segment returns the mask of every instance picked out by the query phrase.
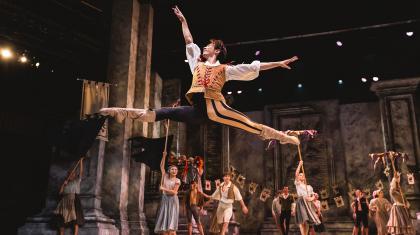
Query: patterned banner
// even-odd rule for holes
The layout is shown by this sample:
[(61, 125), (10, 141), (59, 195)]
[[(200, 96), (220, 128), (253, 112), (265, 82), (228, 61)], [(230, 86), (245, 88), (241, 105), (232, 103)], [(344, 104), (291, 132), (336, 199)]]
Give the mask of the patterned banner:
[[(98, 113), (100, 109), (104, 107), (108, 107), (109, 95), (109, 83), (104, 83), (92, 81), (84, 80), (83, 83), (82, 98), (80, 118), (85, 119), (87, 115), (92, 115), (90, 114)], [(107, 119), (98, 134), (97, 139), (108, 141), (108, 121)]]

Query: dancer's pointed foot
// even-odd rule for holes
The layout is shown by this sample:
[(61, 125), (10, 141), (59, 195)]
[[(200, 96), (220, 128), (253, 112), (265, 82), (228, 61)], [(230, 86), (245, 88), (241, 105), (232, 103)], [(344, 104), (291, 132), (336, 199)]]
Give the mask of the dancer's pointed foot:
[(119, 122), (122, 122), (124, 119), (129, 118), (135, 120), (137, 119), (143, 122), (154, 122), (156, 117), (156, 116), (155, 112), (151, 110), (140, 109), (128, 108), (124, 108), (113, 107), (109, 108), (102, 108), (100, 111), (101, 114), (105, 116), (110, 116), (114, 118)]
[(291, 144), (298, 145), (300, 144), (300, 140), (295, 136), (288, 135), (285, 133), (281, 131), (276, 130), (270, 127), (264, 125), (263, 124), (262, 129), (260, 136), (265, 140), (266, 139), (274, 139), (278, 140), (281, 144)]
[(300, 141), (298, 137), (289, 135), (283, 133), (284, 135), (283, 140), (281, 140), (285, 143), (293, 144), (295, 145), (299, 145), (300, 143)]

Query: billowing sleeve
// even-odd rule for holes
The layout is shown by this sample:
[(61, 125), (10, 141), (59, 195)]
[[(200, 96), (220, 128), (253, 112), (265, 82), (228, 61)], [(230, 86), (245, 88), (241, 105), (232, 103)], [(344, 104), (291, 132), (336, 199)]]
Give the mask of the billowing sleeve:
[(258, 77), (259, 76), (260, 66), (260, 61), (254, 61), (250, 64), (242, 64), (231, 66), (227, 66), (226, 69), (226, 73), (225, 71), (227, 81), (232, 80), (236, 80), (249, 81), (254, 79)]
[(242, 197), (240, 192), (238, 188), (234, 186), (234, 190), (235, 200), (238, 201), (242, 200)]
[(201, 54), (201, 50), (200, 49), (197, 45), (193, 43), (190, 43), (186, 45), (186, 54), (191, 73), (193, 73), (196, 66), (198, 62), (199, 58)]
[(219, 200), (221, 199), (220, 196), (220, 187), (216, 187), (216, 189), (212, 195), (211, 194), (211, 199), (215, 200)]

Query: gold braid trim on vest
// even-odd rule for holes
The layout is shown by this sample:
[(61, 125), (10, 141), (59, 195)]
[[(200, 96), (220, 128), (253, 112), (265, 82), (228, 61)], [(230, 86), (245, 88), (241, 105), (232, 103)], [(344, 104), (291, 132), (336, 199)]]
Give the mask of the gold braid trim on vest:
[(207, 66), (203, 63), (200, 62), (194, 70), (192, 82), (191, 86), (189, 90), (186, 94), (186, 98), (190, 104), (193, 104), (192, 97), (194, 93), (204, 93), (204, 98), (207, 98), (219, 101), (226, 102), (221, 92), (225, 82), (226, 82), (225, 69), (227, 65), (223, 64), (216, 66)]

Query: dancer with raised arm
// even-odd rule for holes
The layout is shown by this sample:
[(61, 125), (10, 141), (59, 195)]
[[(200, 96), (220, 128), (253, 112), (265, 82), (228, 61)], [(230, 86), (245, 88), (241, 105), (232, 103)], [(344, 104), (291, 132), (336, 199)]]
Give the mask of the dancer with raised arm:
[[(61, 198), (54, 212), (55, 215), (60, 217), (59, 229), (58, 232), (60, 235), (64, 235), (64, 231), (65, 227), (69, 225), (73, 225), (74, 229), (74, 235), (78, 235), (79, 226), (82, 226), (84, 223), (84, 216), (82, 207), (81, 202), (79, 197), (80, 191), (80, 185), (83, 174), (83, 158), (78, 161), (78, 162), (74, 168), (70, 170), (68, 175), (61, 187), (59, 193)], [(77, 175), (77, 169), (79, 169), (79, 173)]]
[(303, 165), (303, 161), (300, 161), (295, 173), (295, 184), (298, 197), (296, 204), (296, 223), (299, 224), (300, 231), (302, 235), (307, 235), (309, 230), (309, 225), (318, 225), (321, 223), (318, 216), (313, 203), (314, 198), (314, 194), (312, 186), (307, 184), (306, 179), (304, 174), (300, 172)]
[(178, 172), (178, 168), (173, 165), (169, 166), (168, 174), (165, 170), (166, 152), (163, 152), (163, 155), (160, 166), (162, 175), (161, 182), (160, 190), (162, 191), (162, 197), (159, 209), (157, 215), (156, 219), (156, 223), (154, 231), (156, 233), (167, 235), (175, 235), (178, 228), (179, 208), (178, 190), (180, 186), (181, 181), (176, 177)]
[(404, 197), (402, 193), (400, 182), (400, 173), (394, 170), (394, 175), (390, 185), (390, 191), (389, 191), (391, 198), (394, 202), (391, 209), (387, 226), (387, 232), (393, 235), (395, 234), (414, 235), (414, 229), (413, 224), (410, 217), (408, 209), (409, 207), (408, 202), (406, 202)]
[(101, 114), (114, 117), (119, 121), (129, 118), (139, 120), (143, 122), (154, 122), (166, 119), (182, 122), (199, 124), (204, 122), (210, 120), (226, 125), (236, 127), (257, 135), (264, 139), (274, 139), (283, 144), (289, 143), (297, 145), (300, 143), (297, 137), (288, 135), (284, 132), (276, 130), (270, 127), (254, 122), (240, 112), (233, 109), (227, 105), (221, 92), (225, 82), (232, 80), (238, 80), (247, 81), (252, 80), (258, 77), (260, 71), (267, 70), (279, 67), (287, 69), (291, 69), (289, 65), (298, 59), (296, 56), (285, 60), (273, 62), (263, 62), (255, 61), (250, 64), (242, 64), (233, 66), (225, 64), (221, 64), (219, 60), (225, 56), (227, 51), (222, 40), (215, 39), (211, 39), (209, 44), (205, 46), (202, 55), (200, 49), (193, 41), (186, 19), (177, 6), (172, 9), (181, 23), (182, 30), (186, 45), (186, 54), (191, 72), (193, 75), (191, 88), (186, 94), (186, 98), (191, 106), (165, 107), (160, 109), (152, 110), (128, 108), (103, 108), (100, 112)]

